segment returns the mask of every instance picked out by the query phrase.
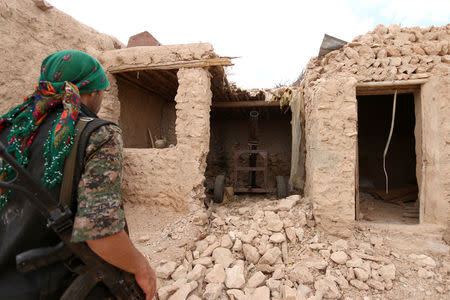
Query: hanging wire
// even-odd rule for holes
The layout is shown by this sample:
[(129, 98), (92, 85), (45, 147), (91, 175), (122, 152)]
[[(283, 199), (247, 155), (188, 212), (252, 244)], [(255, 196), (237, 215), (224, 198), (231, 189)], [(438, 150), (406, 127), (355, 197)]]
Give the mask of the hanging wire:
[(392, 118), (389, 136), (384, 150), (383, 157), (383, 168), (385, 176), (385, 180), (386, 180), (385, 184), (386, 190), (386, 194), (388, 194), (389, 186), (389, 180), (388, 175), (386, 169), (386, 155), (389, 148), (390, 143), (394, 127), (395, 116), (396, 110), (397, 90), (396, 90), (394, 95), (393, 104), (392, 114)]

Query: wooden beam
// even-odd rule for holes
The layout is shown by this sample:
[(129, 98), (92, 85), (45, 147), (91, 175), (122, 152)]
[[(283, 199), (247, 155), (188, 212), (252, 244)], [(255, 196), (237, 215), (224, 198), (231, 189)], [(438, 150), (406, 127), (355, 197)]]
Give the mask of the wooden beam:
[(409, 80), (397, 80), (391, 81), (371, 82), (365, 82), (359, 83), (357, 84), (357, 88), (361, 88), (382, 87), (398, 87), (416, 85), (420, 85), (425, 83), (429, 80), (425, 79), (413, 79)]
[(167, 70), (185, 68), (204, 68), (214, 66), (229, 66), (233, 65), (230, 57), (221, 57), (217, 58), (214, 58), (198, 60), (172, 62), (156, 64), (148, 63), (126, 64), (118, 66), (113, 66), (108, 68), (109, 73), (117, 73), (133, 71), (148, 70)]
[(377, 89), (358, 89), (357, 87), (356, 94), (358, 96), (379, 95), (393, 95), (397, 89), (398, 94), (413, 93), (417, 91), (419, 87), (415, 87), (411, 86), (412, 87), (401, 88), (403, 87), (395, 88), (383, 88), (381, 87)]
[(132, 78), (129, 77), (131, 76), (125, 73), (120, 73), (122, 74), (117, 74), (118, 78), (130, 84), (139, 89), (142, 89), (148, 92), (153, 95), (160, 97), (167, 100), (172, 100), (170, 96), (164, 94), (160, 92), (162, 91), (155, 90), (147, 86)]
[(212, 103), (212, 107), (219, 108), (230, 108), (249, 107), (279, 107), (280, 105), (279, 101), (274, 101), (270, 102), (264, 101), (220, 101), (218, 102), (214, 102)]

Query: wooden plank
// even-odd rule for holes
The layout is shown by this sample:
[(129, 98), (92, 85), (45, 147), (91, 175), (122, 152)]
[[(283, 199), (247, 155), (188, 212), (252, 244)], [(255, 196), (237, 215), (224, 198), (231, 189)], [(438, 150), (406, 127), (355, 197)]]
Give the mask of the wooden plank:
[(370, 82), (362, 82), (357, 84), (357, 88), (378, 87), (396, 87), (396, 88), (404, 86), (417, 85), (421, 85), (427, 82), (429, 80), (425, 79), (413, 79), (409, 80), (398, 80), (390, 81)]
[(133, 71), (148, 70), (167, 70), (185, 68), (202, 68), (214, 66), (232, 66), (231, 58), (225, 57), (220, 57), (218, 58), (213, 58), (200, 60), (184, 61), (171, 62), (167, 63), (153, 64), (151, 62), (147, 63), (127, 64), (122, 65), (118, 66), (113, 66), (107, 69), (111, 73), (117, 73)]
[(280, 105), (279, 101), (274, 101), (270, 102), (264, 101), (217, 101), (219, 102), (214, 102), (212, 103), (212, 107), (217, 108), (230, 108), (249, 107), (279, 107)]

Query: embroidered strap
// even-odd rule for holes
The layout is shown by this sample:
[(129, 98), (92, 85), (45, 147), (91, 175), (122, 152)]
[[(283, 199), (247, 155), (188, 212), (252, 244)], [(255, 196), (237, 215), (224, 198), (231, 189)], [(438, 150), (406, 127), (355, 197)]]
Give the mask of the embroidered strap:
[(81, 117), (78, 121), (76, 127), (76, 135), (73, 146), (70, 152), (65, 161), (63, 177), (61, 187), (59, 200), (60, 204), (70, 207), (72, 202), (73, 190), (74, 179), (76, 164), (78, 148), (79, 141), (82, 134), (87, 124), (95, 118), (85, 117)]

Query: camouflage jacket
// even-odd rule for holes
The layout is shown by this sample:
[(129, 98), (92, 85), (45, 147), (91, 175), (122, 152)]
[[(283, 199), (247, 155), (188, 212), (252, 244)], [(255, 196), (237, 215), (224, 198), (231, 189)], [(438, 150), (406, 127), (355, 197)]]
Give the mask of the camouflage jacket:
[(123, 142), (120, 128), (114, 125), (105, 125), (93, 132), (90, 138), (86, 149), (85, 164), (85, 168), (80, 180), (78, 187), (78, 204), (71, 241), (74, 242), (80, 242), (89, 240), (102, 238), (119, 232), (124, 228), (125, 224), (124, 212), (121, 199), (122, 157)]

